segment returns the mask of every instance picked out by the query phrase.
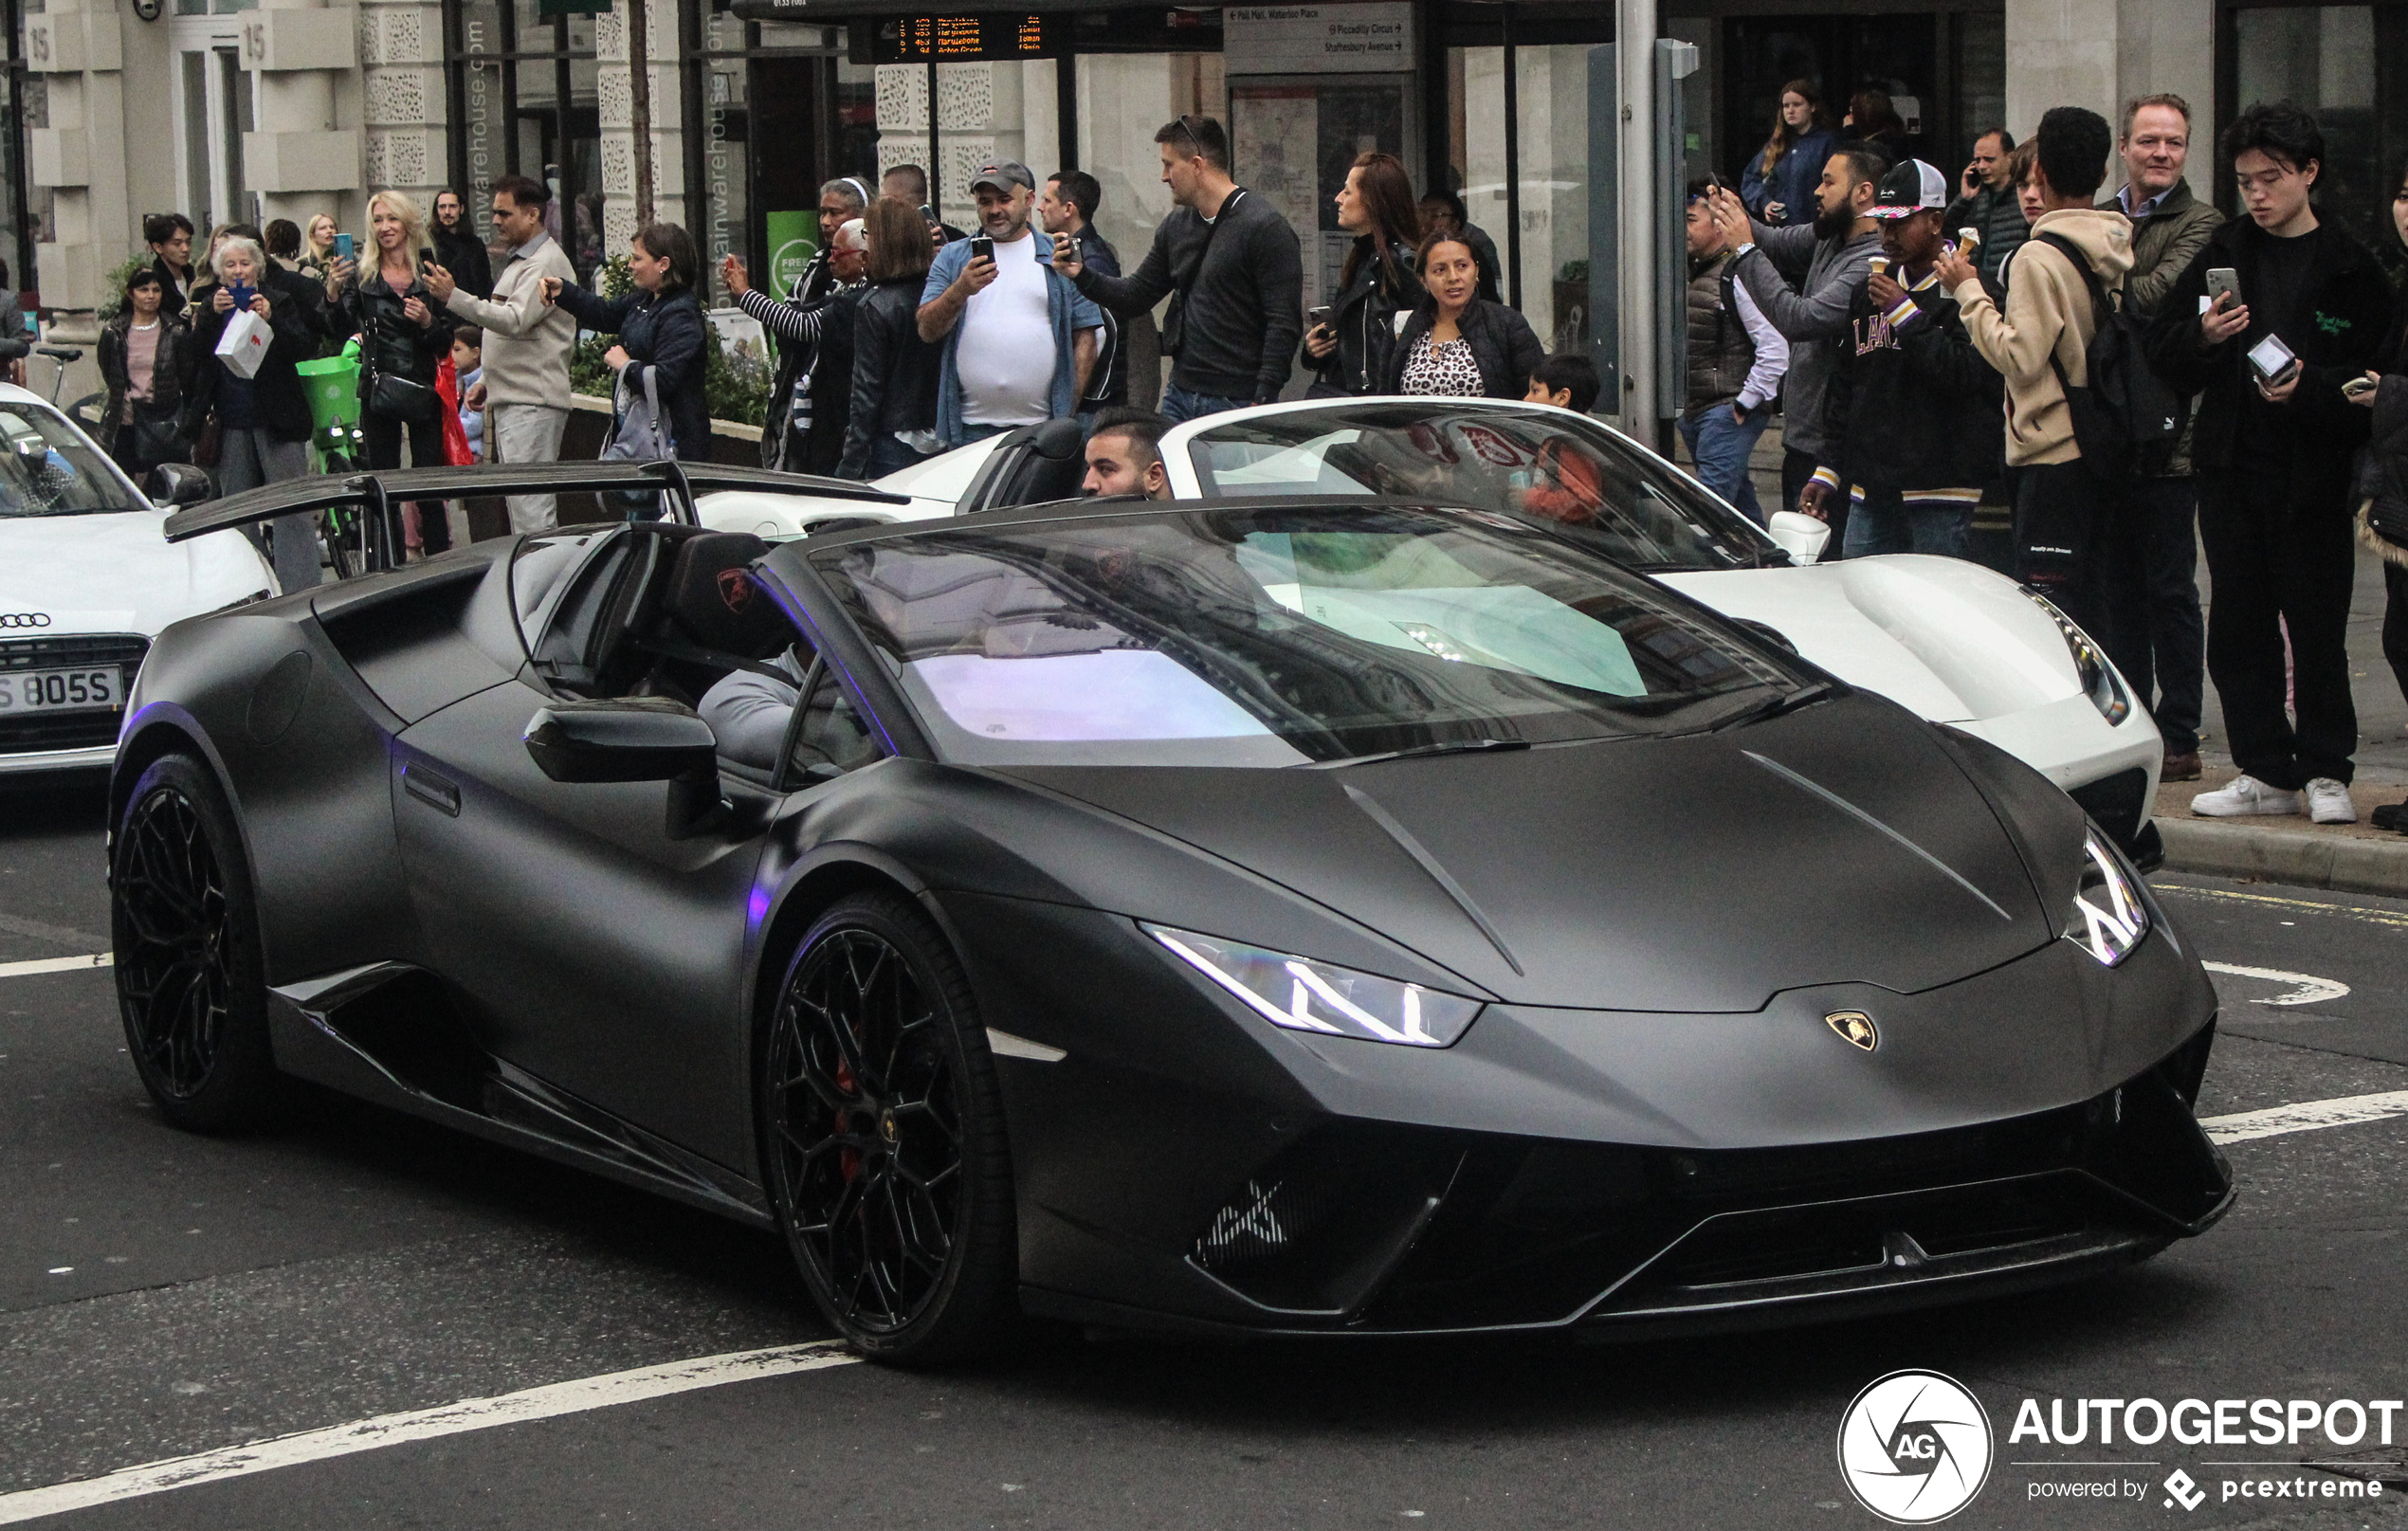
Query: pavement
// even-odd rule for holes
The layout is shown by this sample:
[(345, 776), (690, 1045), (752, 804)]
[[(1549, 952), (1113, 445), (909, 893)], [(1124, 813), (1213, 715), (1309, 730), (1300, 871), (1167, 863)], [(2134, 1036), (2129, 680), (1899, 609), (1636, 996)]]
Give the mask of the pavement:
[[(1872, 1527), (1833, 1461), (1838, 1422), (1861, 1388), (1900, 1367), (1940, 1370), (1972, 1389), (1997, 1435), (1987, 1484), (1952, 1527), (2115, 1527), (2162, 1524), (2408, 1531), (2408, 1414), (2390, 1445), (2147, 1446), (2008, 1439), (2022, 1412), (2084, 1398), (2384, 1400), (2408, 1397), (2408, 1212), (2398, 1190), (2408, 1157), (2408, 902), (2165, 875), (2153, 881), (2177, 935), (2214, 964), (2224, 1014), (2199, 1108), (2209, 1118), (2338, 1101), (2392, 1103), (2289, 1114), (2348, 1122), (2228, 1142), (2242, 1196), (2224, 1223), (2137, 1267), (2077, 1286), (1973, 1305), (1756, 1335), (1592, 1348), (1524, 1342), (1203, 1345), (1051, 1336), (985, 1366), (924, 1376), (843, 1362), (773, 1239), (626, 1189), (327, 1096), (309, 1096), (287, 1126), (257, 1138), (194, 1139), (159, 1122), (126, 1061), (105, 969), (0, 976), (0, 1525), (71, 1502), (37, 1525), (255, 1531), (473, 1526), (1274, 1528)], [(108, 926), (99, 793), (84, 788), (0, 798), (0, 967), (101, 952)], [(2372, 1501), (2295, 1496), (2389, 1475), (2399, 1483)], [(215, 1454), (149, 1474), (105, 1475), (192, 1453)]]

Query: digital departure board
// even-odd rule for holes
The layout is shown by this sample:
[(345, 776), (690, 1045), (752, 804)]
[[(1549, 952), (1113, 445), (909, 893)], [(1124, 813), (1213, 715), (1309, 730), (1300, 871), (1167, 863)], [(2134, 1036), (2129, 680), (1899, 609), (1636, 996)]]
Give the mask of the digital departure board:
[(958, 15), (914, 15), (879, 21), (876, 27), (875, 63), (969, 62), (1055, 57), (1058, 18), (1031, 13), (1000, 13)]

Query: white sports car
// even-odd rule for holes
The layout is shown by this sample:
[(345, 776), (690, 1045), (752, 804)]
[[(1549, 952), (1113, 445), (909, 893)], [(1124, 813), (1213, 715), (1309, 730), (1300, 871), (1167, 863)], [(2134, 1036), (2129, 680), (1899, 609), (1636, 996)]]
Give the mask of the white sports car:
[[(171, 546), (161, 535), (169, 508), (154, 503), (67, 415), (27, 389), (0, 384), (0, 775), (111, 765), (127, 694), (155, 636), (176, 620), (269, 595), (277, 590), (271, 568), (240, 531), (220, 532)], [(187, 469), (182, 499), (207, 499), (207, 476)]]
[[(2094, 643), (2040, 595), (1968, 560), (1908, 555), (1803, 564), (1672, 464), (1590, 417), (1545, 407), (1484, 400), (1377, 398), (1299, 401), (1220, 413), (1176, 427), (1161, 442), (1166, 471), (1177, 499), (1324, 496), (1415, 500), (1543, 520), (1787, 646), (1841, 679), (1998, 746), (2044, 772), (2147, 866), (2161, 854), (2150, 813), (2162, 759), (2162, 740), (2145, 709)], [(880, 519), (904, 520), (1063, 499), (1079, 493), (1084, 453), (1076, 422), (1054, 421), (957, 449), (877, 483), (914, 499), (906, 507), (734, 491), (702, 498), (698, 506), (707, 525), (776, 538)]]

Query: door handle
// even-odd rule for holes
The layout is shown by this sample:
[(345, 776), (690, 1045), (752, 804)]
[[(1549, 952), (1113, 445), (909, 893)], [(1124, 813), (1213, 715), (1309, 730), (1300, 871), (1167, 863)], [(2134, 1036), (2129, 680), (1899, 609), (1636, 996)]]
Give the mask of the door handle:
[(409, 794), (456, 819), (461, 810), (461, 792), (456, 784), (416, 762), (410, 762), (403, 767), (403, 783)]

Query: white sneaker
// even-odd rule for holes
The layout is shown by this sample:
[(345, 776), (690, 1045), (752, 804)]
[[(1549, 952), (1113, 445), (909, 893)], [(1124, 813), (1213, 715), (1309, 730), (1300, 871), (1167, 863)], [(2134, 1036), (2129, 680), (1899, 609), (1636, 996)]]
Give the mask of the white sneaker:
[(2358, 821), (2347, 786), (2334, 778), (2319, 777), (2308, 780), (2304, 791), (2312, 822), (2320, 824), (2349, 824)]
[[(2192, 799), (2191, 810), (2195, 815), (2220, 817), (2271, 814), (2294, 814), (2303, 811), (2300, 793), (2274, 788), (2243, 773), (2219, 791), (2199, 793)], [(2344, 790), (2344, 811), (2347, 797)]]

